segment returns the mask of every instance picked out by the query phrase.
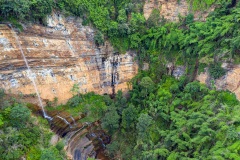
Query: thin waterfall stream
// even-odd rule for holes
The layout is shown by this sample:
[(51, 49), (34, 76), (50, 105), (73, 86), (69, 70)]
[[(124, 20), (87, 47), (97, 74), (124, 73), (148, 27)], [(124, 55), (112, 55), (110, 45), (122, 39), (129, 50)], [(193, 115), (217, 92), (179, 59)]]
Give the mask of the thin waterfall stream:
[(71, 128), (71, 124), (64, 118), (58, 115), (57, 117), (64, 121), (68, 126), (69, 124), (70, 129)]
[(75, 119), (71, 116), (70, 117), (72, 120), (74, 124), (75, 126), (76, 124)]
[[(33, 108), (38, 115), (41, 110), (44, 118), (48, 120), (51, 128), (54, 132), (63, 138), (66, 138), (67, 148), (67, 152), (72, 155), (74, 160), (86, 159), (88, 156), (93, 158), (101, 156), (108, 160), (108, 157), (103, 154), (105, 147), (106, 149), (106, 144), (110, 143), (110, 139), (101, 128), (98, 122), (91, 123), (87, 122), (81, 123), (79, 120), (85, 117), (85, 114), (77, 117), (70, 116), (67, 112), (61, 111), (61, 116), (59, 111), (53, 111), (46, 113), (44, 109), (43, 103), (40, 96), (35, 80), (35, 76), (30, 67), (27, 59), (22, 48), (19, 38), (17, 34), (11, 24), (8, 24), (15, 39), (16, 39), (16, 43), (20, 51), (24, 61), (27, 68), (27, 74), (33, 85), (37, 96), (38, 97), (39, 105), (34, 107)], [(74, 48), (70, 45), (70, 40), (71, 39), (67, 40), (68, 47), (74, 57)], [(97, 63), (101, 60), (97, 58)], [(95, 55), (99, 58), (99, 55)]]
[(49, 119), (47, 120), (52, 120), (52, 117), (48, 116), (45, 111), (43, 105), (42, 101), (40, 97), (40, 96), (36, 83), (34, 79), (34, 77), (32, 77), (33, 74), (31, 70), (27, 60), (22, 49), (21, 45), (19, 41), (19, 39), (11, 24), (9, 24), (9, 28), (10, 27), (12, 32), (13, 32), (15, 38), (18, 46), (21, 52), (23, 58), (25, 62), (26, 66), (28, 70), (28, 74), (29, 74), (31, 78), (30, 79), (32, 82), (36, 93), (41, 107), (43, 114), (44, 118)]

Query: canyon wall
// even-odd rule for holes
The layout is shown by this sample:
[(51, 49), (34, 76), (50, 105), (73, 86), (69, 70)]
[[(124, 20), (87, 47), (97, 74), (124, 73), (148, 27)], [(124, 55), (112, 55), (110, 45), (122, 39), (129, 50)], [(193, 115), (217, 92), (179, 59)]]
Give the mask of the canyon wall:
[(178, 15), (185, 16), (190, 13), (193, 13), (194, 15), (195, 20), (198, 20), (205, 21), (208, 14), (210, 12), (214, 10), (214, 6), (213, 6), (208, 9), (204, 11), (199, 11), (191, 12), (192, 9), (191, 8), (187, 2), (187, 0), (145, 0), (144, 9), (143, 8), (144, 13), (144, 17), (147, 19), (149, 18), (154, 8), (155, 9), (159, 9), (160, 13), (160, 17), (161, 16), (168, 20), (173, 21), (178, 21)]
[(210, 83), (214, 83), (216, 89), (221, 90), (228, 90), (236, 94), (236, 96), (240, 101), (240, 65), (234, 65), (226, 63), (223, 63), (222, 67), (227, 71), (225, 75), (216, 80), (211, 79), (209, 74), (207, 71), (198, 75), (196, 79), (202, 83), (206, 84), (209, 86), (212, 84)]
[[(121, 90), (124, 92), (128, 90), (127, 83), (137, 72), (138, 68), (137, 64), (134, 60), (135, 54), (131, 52), (121, 55), (114, 53), (114, 51), (110, 44), (106, 42), (104, 46), (100, 47), (96, 46), (94, 42), (94, 30), (90, 27), (81, 25), (81, 19), (79, 19), (72, 17), (65, 18), (58, 14), (54, 14), (48, 17), (47, 26), (35, 25), (24, 25), (24, 31), (15, 36), (14, 32), (9, 25), (3, 24), (0, 25), (0, 87), (5, 89), (8, 93), (19, 94), (17, 93), (28, 94), (36, 94), (31, 79), (35, 80), (38, 89), (40, 93), (41, 98), (51, 100), (57, 97), (59, 103), (65, 103), (73, 95), (70, 91), (74, 84), (77, 84), (81, 93), (84, 93), (92, 91), (99, 94), (113, 94), (112, 86), (114, 85), (116, 91)], [(17, 37), (27, 60), (32, 71), (32, 75), (27, 69), (19, 46), (18, 47)]]

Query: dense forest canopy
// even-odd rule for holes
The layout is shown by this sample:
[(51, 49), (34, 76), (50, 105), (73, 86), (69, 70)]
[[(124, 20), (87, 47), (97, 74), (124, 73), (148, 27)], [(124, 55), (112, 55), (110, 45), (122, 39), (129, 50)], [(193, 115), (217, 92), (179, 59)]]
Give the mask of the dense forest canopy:
[[(134, 159), (161, 159), (174, 160), (181, 159), (196, 160), (200, 159), (219, 160), (231, 159), (232, 160), (240, 160), (240, 105), (234, 94), (227, 91), (217, 91), (213, 85), (208, 87), (195, 81), (196, 74), (201, 72), (208, 66), (212, 81), (224, 75), (226, 71), (221, 66), (222, 62), (240, 63), (240, 3), (234, 0), (186, 0), (193, 11), (184, 17), (179, 15), (179, 22), (169, 22), (160, 14), (159, 9), (154, 9), (148, 20), (143, 17), (143, 8), (144, 0), (30, 0), (0, 0), (0, 13), (2, 21), (9, 21), (19, 27), (19, 22), (29, 21), (45, 25), (46, 17), (54, 11), (60, 12), (68, 16), (77, 16), (83, 19), (83, 25), (92, 25), (97, 31), (94, 39), (97, 45), (102, 45), (105, 40), (109, 40), (116, 50), (123, 54), (126, 50), (135, 50), (140, 67), (146, 61), (149, 65), (149, 69), (145, 71), (139, 70), (138, 74), (128, 84), (132, 87), (126, 98), (120, 90), (113, 100), (108, 96), (97, 95), (93, 93), (84, 94), (74, 94), (67, 104), (54, 107), (48, 106), (48, 110), (65, 110), (73, 115), (83, 113), (87, 116), (80, 121), (91, 122), (100, 120), (102, 126), (112, 137), (111, 143), (107, 145), (107, 152), (111, 158)], [(26, 155), (28, 159), (65, 159), (61, 145), (51, 147), (47, 142), (50, 132), (41, 125), (35, 126), (30, 115), (30, 110), (23, 104), (13, 99), (4, 100), (4, 92), (1, 90), (0, 131), (0, 159), (19, 159), (22, 155)], [(167, 74), (166, 64), (171, 62), (175, 65), (186, 65), (186, 74), (177, 80)], [(198, 9), (204, 10), (211, 6), (215, 4), (216, 8), (204, 22), (194, 20), (193, 12)]]
[(7, 96), (4, 92), (4, 90), (0, 89), (0, 160), (15, 160), (19, 159), (25, 155), (27, 160), (58, 160), (65, 159), (66, 156), (63, 150), (64, 143), (60, 141), (59, 143), (54, 146), (50, 144), (50, 139), (53, 134), (54, 133), (50, 131), (47, 120), (40, 117), (31, 116), (31, 111), (27, 106), (28, 104), (22, 102), (21, 97)]

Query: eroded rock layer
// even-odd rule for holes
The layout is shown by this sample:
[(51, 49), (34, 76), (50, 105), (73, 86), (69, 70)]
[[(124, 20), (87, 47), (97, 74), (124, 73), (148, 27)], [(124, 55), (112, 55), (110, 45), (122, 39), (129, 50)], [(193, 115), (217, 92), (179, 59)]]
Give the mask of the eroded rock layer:
[[(154, 8), (155, 9), (159, 9), (160, 13), (161, 16), (168, 20), (173, 21), (178, 21), (179, 19), (179, 15), (184, 16), (185, 16), (190, 13), (192, 13), (191, 8), (187, 2), (187, 0), (145, 0), (144, 11), (144, 16), (147, 20), (149, 18)], [(194, 17), (196, 20), (200, 20), (204, 21), (206, 18), (209, 12), (213, 11), (214, 9), (214, 5), (207, 10), (203, 11), (195, 11), (194, 13)]]
[(236, 94), (236, 96), (240, 101), (240, 65), (223, 64), (226, 66), (221, 66), (227, 71), (226, 75), (223, 76), (216, 80), (211, 79), (209, 73), (207, 72), (201, 73), (201, 74), (197, 76), (197, 80), (204, 84), (211, 85), (211, 83), (214, 83), (216, 88), (216, 89), (221, 90), (228, 90)]
[(97, 47), (94, 42), (94, 31), (92, 28), (81, 25), (81, 20), (70, 17), (69, 18), (65, 18), (60, 15), (55, 14), (48, 17), (48, 26), (46, 27), (38, 25), (26, 25), (23, 32), (17, 34), (18, 38), (24, 54), (33, 73), (29, 74), (14, 32), (7, 24), (0, 24), (0, 86), (9, 92), (13, 93), (34, 94), (35, 92), (31, 79), (34, 79), (37, 85), (41, 98), (45, 99), (52, 100), (57, 96), (59, 103), (64, 103), (73, 95), (70, 91), (74, 84), (78, 85), (81, 93), (93, 91), (99, 94), (111, 94), (113, 85), (115, 86), (115, 90), (121, 90), (126, 91), (128, 88), (127, 83), (137, 72), (137, 65), (134, 61), (134, 53), (129, 52), (123, 55), (115, 54), (112, 47), (107, 43), (101, 47)]

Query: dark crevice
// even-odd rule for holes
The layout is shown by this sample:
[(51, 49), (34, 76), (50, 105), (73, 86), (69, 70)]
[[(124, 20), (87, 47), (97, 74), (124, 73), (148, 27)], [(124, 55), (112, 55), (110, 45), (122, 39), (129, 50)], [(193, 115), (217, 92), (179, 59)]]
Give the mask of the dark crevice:
[[(113, 55), (113, 60), (111, 62), (112, 71), (111, 75), (111, 79), (112, 93), (111, 97), (114, 98), (115, 96), (115, 85), (118, 79), (119, 75), (118, 71), (117, 70), (118, 64), (121, 62), (118, 62), (118, 57), (114, 56)], [(113, 54), (118, 56), (120, 54), (118, 53)]]

